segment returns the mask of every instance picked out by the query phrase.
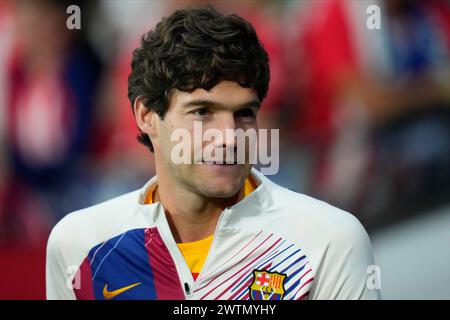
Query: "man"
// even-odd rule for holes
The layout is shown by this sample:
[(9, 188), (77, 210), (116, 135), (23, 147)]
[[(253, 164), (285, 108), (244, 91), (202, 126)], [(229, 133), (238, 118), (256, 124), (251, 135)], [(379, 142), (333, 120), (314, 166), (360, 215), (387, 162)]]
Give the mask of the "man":
[[(217, 139), (186, 144), (181, 154), (189, 153), (190, 162), (176, 163), (173, 151), (177, 144), (173, 137), (176, 130), (183, 129), (194, 137), (196, 124), (201, 123), (203, 130), (214, 129), (224, 133), (228, 130), (253, 130), (257, 128), (256, 113), (268, 90), (269, 74), (268, 57), (250, 24), (236, 15), (224, 16), (210, 7), (177, 11), (163, 20), (142, 39), (141, 47), (135, 50), (129, 80), (129, 96), (140, 132), (139, 140), (154, 151), (156, 174), (142, 189), (68, 215), (53, 230), (48, 242), (47, 263), (47, 298), (52, 299), (256, 299), (378, 299), (379, 293), (368, 285), (368, 269), (373, 263), (369, 239), (364, 229), (353, 216), (325, 203), (291, 191), (275, 184), (251, 166), (248, 145), (244, 162), (237, 160), (212, 161), (196, 151), (214, 146), (213, 150), (223, 154), (239, 148), (235, 139)], [(68, 270), (77, 271), (68, 277)]]

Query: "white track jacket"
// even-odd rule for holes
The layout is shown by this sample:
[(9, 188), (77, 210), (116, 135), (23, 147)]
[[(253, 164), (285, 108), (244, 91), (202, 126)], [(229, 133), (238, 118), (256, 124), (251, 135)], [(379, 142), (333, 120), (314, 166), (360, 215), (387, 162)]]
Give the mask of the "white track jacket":
[(143, 203), (148, 191), (157, 180), (156, 175), (142, 189), (118, 197), (108, 201), (67, 215), (53, 228), (47, 244), (46, 287), (48, 299), (190, 299), (252, 299), (256, 300), (349, 299), (380, 299), (380, 294), (373, 279), (375, 269), (370, 240), (365, 230), (354, 216), (326, 203), (292, 191), (275, 184), (255, 169), (251, 172), (259, 186), (245, 198), (221, 213), (209, 252), (203, 267), (195, 283), (187, 265), (171, 233), (162, 204), (158, 202), (148, 205)]

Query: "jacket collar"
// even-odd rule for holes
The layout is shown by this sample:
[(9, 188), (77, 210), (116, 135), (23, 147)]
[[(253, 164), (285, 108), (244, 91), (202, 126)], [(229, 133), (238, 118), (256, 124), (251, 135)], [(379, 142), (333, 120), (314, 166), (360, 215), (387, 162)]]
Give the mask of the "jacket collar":
[[(222, 213), (224, 215), (221, 220), (222, 227), (234, 225), (238, 224), (241, 219), (249, 218), (253, 216), (259, 216), (270, 207), (273, 202), (271, 196), (270, 189), (273, 183), (255, 168), (252, 168), (251, 173), (257, 182), (258, 183), (258, 187), (236, 204), (225, 209)], [(157, 176), (155, 175), (143, 186), (139, 192), (136, 205), (138, 209), (154, 222), (156, 222), (158, 215), (164, 211), (160, 201), (149, 205), (145, 204), (145, 200), (148, 193), (154, 186), (157, 181)]]

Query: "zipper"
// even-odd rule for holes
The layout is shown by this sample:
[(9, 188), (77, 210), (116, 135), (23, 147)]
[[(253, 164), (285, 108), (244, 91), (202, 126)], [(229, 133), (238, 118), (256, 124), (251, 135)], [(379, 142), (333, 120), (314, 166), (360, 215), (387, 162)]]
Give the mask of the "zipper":
[(186, 300), (193, 300), (193, 290), (194, 280), (192, 274), (173, 237), (168, 223), (166, 218), (164, 209), (161, 203), (159, 203), (159, 209), (158, 216), (156, 220), (157, 226), (160, 231), (161, 237), (163, 241), (167, 247), (175, 263), (175, 267), (176, 267), (185, 296)]
[(156, 219), (157, 227), (161, 230), (160, 234), (162, 239), (166, 245), (175, 263), (186, 300), (194, 300), (194, 293), (196, 285), (204, 272), (210, 259), (211, 253), (215, 245), (217, 234), (220, 229), (223, 218), (230, 209), (225, 208), (220, 215), (217, 223), (212, 242), (203, 266), (197, 278), (197, 283), (193, 278), (192, 274), (179, 248), (174, 239), (165, 215), (164, 209), (161, 203), (159, 203), (158, 215), (160, 216)]
[(205, 272), (204, 270), (207, 269), (208, 264), (211, 259), (213, 249), (214, 249), (217, 237), (217, 235), (220, 229), (222, 222), (223, 218), (229, 210), (228, 208), (225, 208), (220, 215), (214, 232), (213, 239), (212, 241), (202, 268), (199, 273), (197, 277), (197, 281), (195, 283), (194, 281), (194, 286), (199, 283), (198, 279), (199, 280)]

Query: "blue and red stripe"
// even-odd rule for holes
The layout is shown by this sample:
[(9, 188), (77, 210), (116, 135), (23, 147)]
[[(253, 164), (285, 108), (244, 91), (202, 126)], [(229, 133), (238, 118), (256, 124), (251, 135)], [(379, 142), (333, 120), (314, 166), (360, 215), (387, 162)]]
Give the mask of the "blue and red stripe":
[(81, 287), (74, 290), (78, 299), (91, 299), (104, 300), (103, 291), (106, 285), (109, 292), (137, 283), (141, 283), (111, 299), (139, 299), (143, 300), (170, 299), (184, 299), (184, 295), (174, 262), (156, 228), (130, 230), (92, 248), (80, 267), (79, 272)]

